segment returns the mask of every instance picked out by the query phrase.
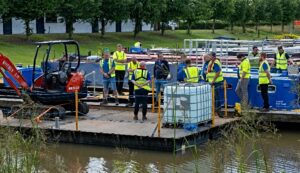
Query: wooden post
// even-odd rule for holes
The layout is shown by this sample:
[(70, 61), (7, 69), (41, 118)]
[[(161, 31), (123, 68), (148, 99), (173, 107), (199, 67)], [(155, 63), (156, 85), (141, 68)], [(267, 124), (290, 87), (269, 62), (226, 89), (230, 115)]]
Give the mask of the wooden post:
[(228, 113), (228, 108), (227, 93), (227, 83), (225, 79), (224, 81), (224, 101), (225, 115), (225, 119), (227, 117)]
[(214, 90), (215, 86), (212, 86), (212, 127), (216, 126), (215, 125), (215, 91)]
[(158, 98), (158, 122), (157, 126), (158, 132), (158, 137), (160, 137), (161, 123), (161, 93), (159, 93)]
[(76, 127), (76, 131), (78, 131), (78, 92), (76, 89), (75, 94), (75, 115)]
[(152, 113), (156, 112), (155, 111), (155, 99), (154, 96), (155, 98), (154, 91), (154, 77), (152, 77)]

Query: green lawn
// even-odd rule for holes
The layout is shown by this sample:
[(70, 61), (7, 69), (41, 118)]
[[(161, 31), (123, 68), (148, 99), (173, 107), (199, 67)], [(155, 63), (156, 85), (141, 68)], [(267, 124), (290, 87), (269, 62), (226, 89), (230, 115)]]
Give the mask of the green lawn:
[[(142, 42), (143, 46), (149, 48), (153, 47), (157, 47), (176, 48), (177, 46), (182, 47), (184, 39), (195, 38), (213, 38), (217, 36), (223, 36), (223, 35), (235, 37), (237, 39), (248, 39), (252, 40), (257, 39), (267, 38), (271, 38), (277, 33), (273, 33), (267, 32), (268, 28), (265, 29), (265, 31), (261, 31), (260, 38), (258, 38), (256, 33), (255, 33), (254, 29), (247, 29), (247, 33), (243, 34), (240, 28), (236, 28), (232, 35), (228, 30), (216, 30), (214, 35), (211, 32), (211, 30), (193, 30), (191, 35), (187, 35), (185, 30), (167, 31), (165, 36), (161, 36), (159, 32), (141, 32), (135, 40), (132, 33), (106, 33), (103, 39), (99, 34), (75, 34), (73, 39), (78, 41), (80, 43), (81, 53), (82, 55), (86, 55), (90, 50), (95, 55), (100, 48), (109, 47), (113, 51), (117, 43), (120, 43), (127, 47), (132, 46), (135, 41), (138, 40)], [(50, 40), (63, 39), (67, 39), (67, 34), (47, 34), (39, 35), (35, 34), (30, 37), (30, 41), (27, 41), (25, 35), (0, 35), (0, 52), (7, 56), (15, 63), (32, 64), (32, 60), (35, 52), (35, 47), (32, 42), (39, 41)], [(55, 56), (58, 57), (59, 55), (59, 51), (63, 52), (59, 48)]]

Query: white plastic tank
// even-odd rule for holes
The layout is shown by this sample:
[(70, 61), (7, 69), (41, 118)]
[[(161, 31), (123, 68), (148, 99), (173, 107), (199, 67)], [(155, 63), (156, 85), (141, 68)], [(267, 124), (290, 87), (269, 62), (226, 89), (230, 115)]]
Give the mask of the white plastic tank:
[(176, 83), (165, 86), (164, 93), (164, 114), (163, 118), (165, 123), (193, 123), (197, 124), (202, 122), (211, 121), (212, 103), (211, 87), (208, 83), (198, 84), (183, 84)]

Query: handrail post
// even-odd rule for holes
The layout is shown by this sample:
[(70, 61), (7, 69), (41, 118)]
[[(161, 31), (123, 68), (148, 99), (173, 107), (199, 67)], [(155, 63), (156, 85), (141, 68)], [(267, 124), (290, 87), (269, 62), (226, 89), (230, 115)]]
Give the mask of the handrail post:
[(78, 92), (76, 89), (75, 94), (75, 115), (76, 127), (76, 131), (78, 131)]
[(161, 123), (161, 93), (159, 93), (158, 98), (158, 123), (157, 128), (158, 126), (157, 130), (158, 128), (157, 132), (158, 130), (158, 137), (160, 137)]
[(227, 94), (227, 82), (228, 81), (224, 80), (224, 101), (225, 115), (225, 119), (227, 117), (228, 113), (228, 109)]
[(155, 104), (154, 91), (154, 76), (152, 79), (152, 113), (156, 112), (155, 111)]
[(215, 86), (212, 86), (212, 127), (216, 126), (215, 125), (215, 89), (214, 91)]

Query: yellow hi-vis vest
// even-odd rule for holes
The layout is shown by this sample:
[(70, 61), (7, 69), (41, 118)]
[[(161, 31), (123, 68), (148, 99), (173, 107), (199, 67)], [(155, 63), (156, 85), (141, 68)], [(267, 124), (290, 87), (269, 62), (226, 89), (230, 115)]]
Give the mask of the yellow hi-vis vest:
[(276, 55), (276, 67), (277, 69), (286, 70), (287, 68), (287, 62), (288, 62), (286, 58), (286, 54), (285, 52), (280, 55), (278, 52)]
[(248, 79), (249, 77), (250, 79), (250, 72), (251, 66), (248, 58), (244, 58), (246, 59), (243, 59), (239, 66), (239, 76), (241, 79), (244, 71), (246, 74), (244, 78)]
[[(108, 62), (109, 70), (111, 70), (113, 62), (115, 61), (109, 58)], [(101, 60), (100, 62), (100, 66), (103, 70), (104, 60)], [(111, 72), (113, 73), (109, 76), (111, 77), (115, 77), (115, 72)]]
[(117, 51), (115, 51), (113, 55), (113, 60), (114, 58), (116, 66), (115, 69), (119, 71), (125, 71), (126, 69), (126, 64), (128, 63), (120, 63), (116, 61), (119, 60), (127, 60), (126, 54), (122, 51), (121, 52)]
[[(140, 63), (138, 62), (137, 61), (135, 65), (132, 61), (128, 63), (128, 71), (130, 69), (131, 70), (135, 70), (140, 67)], [(132, 78), (133, 72), (129, 72), (128, 80), (131, 80)]]
[(259, 69), (259, 84), (269, 84), (270, 82), (267, 76), (267, 74), (264, 70), (263, 68), (263, 64), (266, 64), (268, 68), (268, 71), (270, 71), (270, 67), (267, 61), (265, 60), (262, 62), (261, 63)]
[(184, 72), (185, 72), (187, 79), (186, 77), (186, 82), (191, 83), (197, 83), (199, 82), (199, 78), (198, 75), (199, 71), (197, 67), (186, 67), (188, 68), (184, 68)]
[[(142, 85), (148, 82), (147, 78), (148, 72), (148, 70), (143, 69), (139, 69), (139, 68), (135, 70), (134, 73), (135, 77), (135, 81), (137, 84), (141, 84)], [(147, 85), (143, 86), (143, 88), (149, 91), (150, 91), (150, 84), (148, 83)], [(134, 88), (134, 90), (140, 89), (139, 87), (135, 85)]]
[[(222, 67), (220, 62), (217, 58), (215, 61), (210, 61), (208, 65), (207, 73), (206, 78), (209, 83), (211, 83), (213, 80), (216, 74), (216, 72), (215, 72), (213, 67), (215, 64), (219, 65), (219, 66), (221, 69), (220, 73), (218, 77), (215, 81), (215, 83), (220, 82), (224, 81), (223, 80), (223, 78)], [(211, 66), (211, 71), (209, 71), (209, 67)]]
[(254, 67), (258, 68), (259, 66), (259, 61), (260, 53), (257, 53), (255, 56), (252, 51), (250, 52), (249, 52), (248, 56), (251, 66)]
[(141, 43), (140, 42), (136, 42), (134, 45), (134, 47), (139, 48), (141, 47)]

